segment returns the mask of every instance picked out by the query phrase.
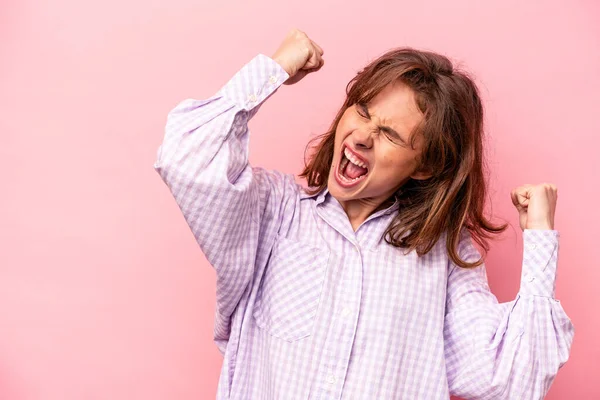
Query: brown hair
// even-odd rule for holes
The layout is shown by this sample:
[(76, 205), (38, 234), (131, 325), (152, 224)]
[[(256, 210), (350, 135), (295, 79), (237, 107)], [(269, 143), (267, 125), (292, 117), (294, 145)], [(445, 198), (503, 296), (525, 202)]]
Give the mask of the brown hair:
[[(333, 156), (335, 133), (339, 122), (346, 109), (357, 103), (367, 103), (389, 84), (399, 80), (406, 84), (414, 91), (417, 104), (424, 117), (411, 136), (411, 148), (417, 135), (422, 135), (424, 140), (418, 168), (432, 173), (432, 177), (425, 180), (409, 179), (395, 194), (400, 203), (399, 212), (385, 231), (385, 240), (394, 246), (416, 251), (419, 256), (429, 252), (443, 233), (447, 231), (446, 246), (452, 261), (460, 267), (471, 268), (482, 264), (489, 247), (487, 242), (492, 236), (505, 230), (508, 225), (494, 226), (483, 214), (487, 192), (486, 169), (483, 151), (483, 108), (478, 89), (468, 73), (456, 69), (447, 57), (431, 52), (405, 47), (390, 50), (363, 68), (346, 86), (346, 99), (328, 131), (312, 140), (307, 147), (307, 152), (312, 141), (317, 141), (311, 156), (306, 158), (305, 167), (300, 176), (306, 178), (311, 195), (317, 193), (326, 187)], [(458, 246), (463, 229), (467, 229), (473, 238), (485, 251), (481, 259), (472, 263), (461, 260), (458, 253)]]

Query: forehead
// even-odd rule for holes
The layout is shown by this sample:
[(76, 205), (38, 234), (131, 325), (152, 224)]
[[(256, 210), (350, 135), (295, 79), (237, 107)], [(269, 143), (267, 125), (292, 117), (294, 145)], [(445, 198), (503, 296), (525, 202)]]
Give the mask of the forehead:
[(388, 85), (369, 102), (369, 107), (379, 123), (391, 126), (407, 135), (420, 123), (424, 116), (417, 105), (414, 91), (407, 85), (399, 80)]

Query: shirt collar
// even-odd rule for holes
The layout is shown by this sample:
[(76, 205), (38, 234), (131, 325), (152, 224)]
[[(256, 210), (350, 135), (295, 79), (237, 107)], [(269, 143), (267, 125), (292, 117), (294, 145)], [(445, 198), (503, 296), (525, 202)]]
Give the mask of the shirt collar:
[[(326, 187), (319, 192), (318, 192), (311, 195), (307, 193), (303, 189), (302, 193), (301, 198), (315, 198), (316, 205), (318, 206), (324, 202), (327, 196), (330, 196), (329, 192), (327, 187)], [(394, 194), (394, 198), (395, 200), (393, 204), (386, 208), (378, 211), (370, 216), (369, 218), (375, 217), (381, 215), (388, 214), (395, 211), (399, 209), (399, 200), (397, 194)]]

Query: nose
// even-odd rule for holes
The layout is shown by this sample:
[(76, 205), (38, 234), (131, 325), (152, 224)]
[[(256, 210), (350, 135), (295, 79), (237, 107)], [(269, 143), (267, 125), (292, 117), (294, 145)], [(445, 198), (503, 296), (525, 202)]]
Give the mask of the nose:
[(365, 125), (365, 126), (358, 129), (352, 134), (352, 139), (353, 143), (356, 148), (370, 149), (373, 145), (373, 138), (376, 133), (377, 129), (369, 125)]

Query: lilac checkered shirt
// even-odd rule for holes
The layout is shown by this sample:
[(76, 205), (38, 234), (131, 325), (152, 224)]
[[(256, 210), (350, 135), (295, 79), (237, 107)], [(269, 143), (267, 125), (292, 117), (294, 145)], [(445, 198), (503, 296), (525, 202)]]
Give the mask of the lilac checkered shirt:
[[(250, 166), (248, 162), (249, 133), (247, 124), (262, 104), (289, 76), (272, 58), (259, 54), (241, 69), (216, 95), (205, 100), (185, 99), (169, 113), (164, 140), (158, 150), (154, 167), (171, 191), (199, 245), (217, 274), (214, 339), (224, 357), (218, 388), (217, 399), (402, 399), (417, 400), (448, 399), (451, 394), (470, 399), (541, 399), (546, 394), (560, 367), (567, 361), (575, 330), (559, 301), (554, 298), (559, 234), (556, 230), (525, 230), (521, 286), (515, 301), (499, 303), (488, 287), (485, 265), (474, 269), (459, 269), (448, 257), (443, 236), (429, 253), (419, 258), (414, 251), (407, 254), (383, 241), (383, 234), (398, 208), (398, 204), (372, 214), (355, 232), (339, 203), (325, 190), (314, 196), (307, 195), (292, 175)], [(473, 262), (481, 256), (465, 230), (458, 250), (462, 258)]]

